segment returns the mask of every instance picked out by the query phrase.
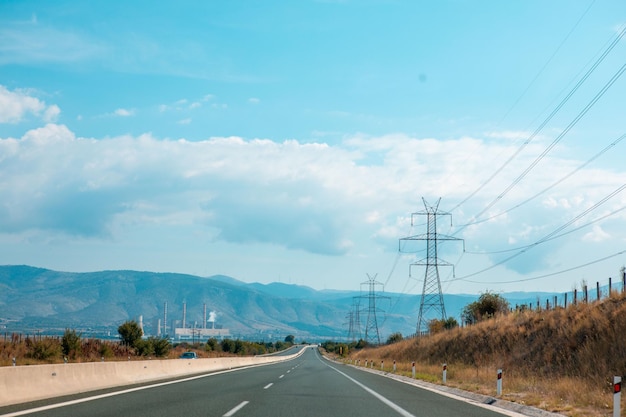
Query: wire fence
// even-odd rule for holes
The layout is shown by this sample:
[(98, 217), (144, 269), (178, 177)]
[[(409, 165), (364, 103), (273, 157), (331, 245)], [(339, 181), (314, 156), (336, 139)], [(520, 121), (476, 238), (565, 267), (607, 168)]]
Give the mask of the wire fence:
[(566, 292), (560, 295), (555, 295), (545, 299), (537, 298), (536, 302), (532, 302), (527, 304), (518, 304), (511, 307), (511, 311), (535, 310), (563, 308), (581, 303), (587, 303), (599, 301), (610, 297), (617, 294), (622, 294), (626, 292), (626, 272), (622, 270), (621, 275), (616, 281), (609, 277), (607, 283), (596, 282), (595, 286), (589, 286), (586, 281), (582, 281), (580, 290), (576, 288), (569, 292)]

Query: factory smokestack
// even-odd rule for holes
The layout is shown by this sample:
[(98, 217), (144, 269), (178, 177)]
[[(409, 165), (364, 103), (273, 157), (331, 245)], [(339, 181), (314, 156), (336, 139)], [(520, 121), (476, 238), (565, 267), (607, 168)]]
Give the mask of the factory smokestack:
[(164, 309), (163, 328), (163, 334), (165, 337), (168, 333), (167, 332), (167, 302), (168, 301), (164, 302)]
[(182, 327), (183, 329), (186, 328), (186, 303), (184, 300), (183, 305), (183, 312), (182, 323)]
[(205, 302), (203, 305), (203, 329), (206, 329), (207, 315), (207, 307)]

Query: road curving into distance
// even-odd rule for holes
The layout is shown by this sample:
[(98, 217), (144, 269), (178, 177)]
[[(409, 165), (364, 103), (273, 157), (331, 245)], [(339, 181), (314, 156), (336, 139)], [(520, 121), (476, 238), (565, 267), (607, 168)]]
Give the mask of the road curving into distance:
[(0, 417), (34, 416), (41, 417), (105, 417), (112, 416), (157, 417), (183, 416), (224, 417), (279, 417), (283, 416), (316, 417), (357, 417), (389, 417), (393, 416), (412, 417), (443, 417), (453, 416), (476, 417), (523, 416), (517, 413), (481, 404), (472, 404), (349, 366), (333, 363), (323, 358), (315, 348), (307, 348), (303, 355), (284, 362), (209, 373), (181, 379), (103, 393), (95, 393), (83, 398), (65, 398), (61, 401), (35, 407), (25, 404), (0, 408)]

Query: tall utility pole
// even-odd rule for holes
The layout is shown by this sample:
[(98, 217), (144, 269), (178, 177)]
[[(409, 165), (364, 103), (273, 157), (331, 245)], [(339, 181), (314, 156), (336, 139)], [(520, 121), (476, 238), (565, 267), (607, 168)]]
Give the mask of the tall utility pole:
[(352, 341), (356, 341), (362, 338), (360, 322), (360, 297), (354, 297), (352, 306), (353, 310), (348, 313), (347, 317), (349, 320), (348, 340)]
[(368, 294), (360, 298), (368, 298), (367, 321), (365, 332), (365, 340), (369, 343), (378, 345), (381, 343), (379, 333), (376, 312), (377, 314), (376, 299), (389, 299), (389, 297), (376, 295), (376, 286), (379, 285), (384, 287), (384, 285), (376, 280), (377, 273), (373, 277), (367, 274), (369, 280), (360, 285), (368, 285)]
[(353, 342), (356, 340), (355, 332), (354, 327), (355, 329), (354, 316), (354, 311), (349, 311), (346, 317), (349, 321), (348, 327), (349, 325), (347, 340)]
[(437, 216), (451, 215), (449, 213), (437, 210), (441, 200), (441, 197), (434, 206), (429, 206), (424, 198), (422, 198), (426, 210), (411, 214), (411, 224), (413, 227), (413, 218), (417, 215), (427, 215), (427, 233), (418, 235), (411, 236), (400, 239), (400, 246), (403, 241), (427, 241), (427, 254), (425, 258), (410, 265), (409, 268), (412, 266), (426, 266), (425, 274), (417, 324), (416, 329), (416, 335), (419, 336), (423, 333), (428, 331), (428, 321), (432, 319), (439, 318), (446, 321), (446, 315), (439, 273), (439, 266), (454, 266), (438, 257), (438, 245), (440, 241), (457, 240), (463, 240), (458, 238), (437, 233)]

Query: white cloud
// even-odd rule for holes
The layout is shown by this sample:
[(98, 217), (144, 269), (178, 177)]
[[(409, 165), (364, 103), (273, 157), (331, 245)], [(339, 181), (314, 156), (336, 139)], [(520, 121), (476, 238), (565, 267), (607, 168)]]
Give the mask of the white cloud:
[(583, 241), (590, 242), (601, 242), (610, 239), (611, 235), (604, 230), (598, 225), (594, 225), (592, 231), (586, 233), (583, 237)]
[[(412, 228), (410, 214), (424, 209), (420, 197), (433, 204), (443, 194), (442, 209), (447, 210), (474, 190), (492, 171), (494, 157), (504, 151), (501, 145), (488, 144), (476, 138), (449, 140), (421, 139), (401, 134), (376, 137), (352, 137), (339, 146), (290, 140), (279, 143), (266, 139), (247, 140), (239, 137), (214, 137), (203, 141), (159, 140), (150, 135), (117, 137), (104, 139), (78, 138), (64, 125), (49, 124), (42, 128), (29, 131), (20, 139), (0, 139), (0, 193), (7, 203), (0, 207), (0, 229), (13, 233), (35, 230), (61, 231), (68, 234), (99, 237), (131, 228), (165, 225), (189, 225), (215, 239), (236, 244), (265, 243), (318, 254), (335, 255), (360, 250), (363, 241), (372, 241), (392, 252), (397, 246), (397, 238), (419, 232), (420, 218)], [(616, 184), (626, 182), (626, 173), (609, 175), (581, 175), (567, 187), (552, 190), (550, 195), (493, 221), (476, 224), (467, 230), (468, 245), (493, 250), (531, 244), (614, 189)], [(453, 213), (454, 225), (464, 224), (507, 184), (527, 161), (521, 160), (468, 203)], [(526, 198), (535, 190), (526, 191), (522, 188), (499, 206), (497, 213)], [(536, 189), (544, 188), (556, 176), (534, 178)], [(612, 238), (594, 229), (593, 243)], [(553, 251), (538, 250), (537, 265)], [(519, 267), (532, 268), (528, 263)]]
[(177, 123), (183, 125), (187, 125), (191, 123), (192, 121), (192, 119), (190, 118), (186, 118), (178, 121)]
[(129, 117), (134, 115), (135, 114), (135, 110), (133, 109), (129, 109), (119, 108), (115, 110), (113, 114), (116, 116), (125, 117)]
[(13, 91), (9, 91), (6, 87), (0, 85), (0, 123), (18, 123), (26, 119), (29, 114), (37, 117), (47, 122), (55, 121), (60, 113), (60, 108), (56, 105), (47, 106), (45, 102), (35, 97), (27, 90), (17, 89)]
[(45, 111), (43, 115), (43, 120), (46, 122), (55, 122), (60, 114), (60, 108), (56, 105), (50, 105)]
[(258, 104), (260, 103), (260, 99), (256, 98), (252, 97), (254, 98), (249, 98), (248, 101), (249, 103), (254, 104)]

